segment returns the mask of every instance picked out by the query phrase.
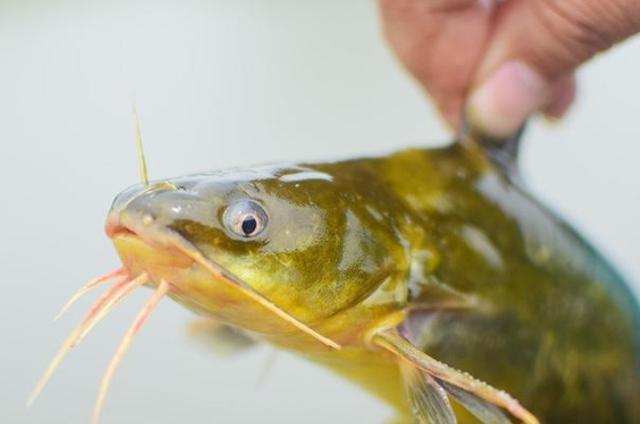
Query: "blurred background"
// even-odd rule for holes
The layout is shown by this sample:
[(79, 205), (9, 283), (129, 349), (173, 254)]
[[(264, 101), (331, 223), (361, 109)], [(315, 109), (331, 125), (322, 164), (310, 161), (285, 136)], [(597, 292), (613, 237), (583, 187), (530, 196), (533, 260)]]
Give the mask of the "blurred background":
[[(84, 344), (70, 355), (32, 409), (23, 405), (37, 378), (91, 300), (86, 298), (58, 323), (51, 320), (68, 295), (88, 279), (118, 266), (116, 256), (103, 231), (103, 221), (113, 195), (138, 179), (133, 138), (131, 109), (134, 98), (140, 113), (151, 177), (159, 178), (224, 167), (276, 161), (316, 160), (382, 153), (407, 146), (441, 144), (451, 138), (420, 91), (393, 60), (380, 35), (374, 3), (370, 0), (298, 1), (294, 0), (70, 1), (1, 0), (0, 5), (0, 237), (0, 423), (87, 423), (101, 374), (121, 337), (149, 291), (140, 291), (97, 327)], [(116, 374), (103, 417), (103, 423), (244, 423), (248, 422), (309, 423), (382, 422), (393, 413), (362, 391), (321, 368), (264, 346), (225, 357), (190, 339), (185, 331), (192, 314), (170, 301), (164, 301), (145, 327)], [(566, 121), (555, 125), (536, 122), (528, 130), (522, 160), (525, 176), (533, 191), (593, 239), (633, 282), (640, 283), (640, 106), (640, 40), (634, 40), (594, 61), (580, 72), (579, 102)]]

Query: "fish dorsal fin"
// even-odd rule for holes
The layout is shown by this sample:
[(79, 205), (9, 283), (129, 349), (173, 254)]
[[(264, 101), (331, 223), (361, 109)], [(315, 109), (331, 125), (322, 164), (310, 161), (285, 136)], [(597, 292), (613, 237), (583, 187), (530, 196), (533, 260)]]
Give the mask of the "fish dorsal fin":
[(521, 140), (526, 127), (526, 123), (521, 126), (513, 135), (503, 138), (494, 137), (486, 135), (483, 131), (472, 124), (469, 120), (465, 118), (462, 125), (460, 134), (459, 141), (467, 144), (471, 143), (479, 146), (490, 161), (507, 176), (512, 177), (519, 176), (517, 161), (518, 162)]
[[(485, 424), (504, 423), (504, 416), (499, 409), (503, 409), (525, 424), (539, 424), (538, 419), (515, 399), (505, 392), (476, 379), (467, 373), (455, 369), (431, 357), (416, 347), (395, 328), (388, 328), (379, 331), (373, 335), (371, 342), (395, 355), (405, 363), (401, 366), (412, 366), (426, 374), (460, 403)], [(421, 388), (415, 385), (414, 390)]]

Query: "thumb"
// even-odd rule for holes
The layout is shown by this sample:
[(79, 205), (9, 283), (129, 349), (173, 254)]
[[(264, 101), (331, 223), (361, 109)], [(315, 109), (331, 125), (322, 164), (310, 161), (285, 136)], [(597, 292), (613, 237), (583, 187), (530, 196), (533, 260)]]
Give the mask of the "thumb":
[(636, 0), (506, 0), (496, 12), (494, 32), (487, 51), (476, 75), (474, 86), (467, 105), (467, 114), (475, 125), (488, 134), (497, 137), (505, 137), (515, 132), (532, 112), (552, 110), (554, 115), (561, 114), (558, 105), (568, 107), (574, 92), (573, 81), (574, 70), (597, 53), (606, 49), (640, 30), (640, 2)]

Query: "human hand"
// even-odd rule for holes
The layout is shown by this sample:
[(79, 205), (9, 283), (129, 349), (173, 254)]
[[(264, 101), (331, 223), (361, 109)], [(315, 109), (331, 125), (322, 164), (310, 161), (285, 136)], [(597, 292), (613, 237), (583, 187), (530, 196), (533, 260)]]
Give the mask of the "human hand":
[(551, 117), (560, 118), (572, 103), (575, 93), (574, 73), (577, 67), (599, 52), (640, 31), (640, 1), (634, 0), (378, 0), (387, 39), (400, 60), (433, 98), (446, 121), (455, 129), (459, 127), (463, 109), (473, 124), (490, 136), (505, 137), (515, 132), (532, 113), (539, 112)]

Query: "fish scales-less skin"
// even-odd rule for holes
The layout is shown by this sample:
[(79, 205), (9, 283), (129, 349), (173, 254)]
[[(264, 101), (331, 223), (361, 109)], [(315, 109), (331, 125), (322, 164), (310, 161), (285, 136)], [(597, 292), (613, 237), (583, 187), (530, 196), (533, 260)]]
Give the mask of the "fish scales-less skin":
[[(168, 280), (176, 289), (169, 295), (190, 308), (317, 361), (365, 387), (409, 416), (396, 359), (370, 344), (367, 337), (378, 328), (399, 324), (410, 339), (431, 356), (513, 395), (544, 423), (640, 423), (640, 392), (638, 308), (633, 296), (618, 275), (587, 243), (490, 164), (478, 149), (458, 143), (446, 148), (405, 150), (384, 157), (328, 163), (264, 167), (182, 177), (146, 188), (134, 187), (121, 194), (114, 203), (110, 219), (128, 232), (111, 234), (126, 268), (134, 275), (146, 271), (154, 281)], [(196, 248), (293, 316), (344, 347), (338, 351), (327, 348), (264, 309), (235, 288), (217, 281), (200, 265), (178, 257), (163, 241), (158, 229), (169, 229), (192, 243)], [(265, 207), (269, 223), (257, 237), (244, 239), (230, 233), (222, 218), (228, 206), (248, 197)], [(476, 422), (462, 411), (457, 415), (460, 423)], [(153, 225), (142, 225), (144, 215), (153, 216)]]
[[(415, 169), (411, 181), (422, 180), (437, 175), (440, 199), (431, 199), (416, 209), (428, 216), (427, 235), (442, 257), (438, 266), (424, 281), (436, 280), (461, 292), (475, 296), (482, 303), (478, 310), (434, 312), (416, 336), (427, 353), (498, 387), (503, 388), (530, 408), (542, 422), (640, 423), (640, 413), (636, 399), (640, 398), (637, 304), (618, 275), (587, 245), (568, 228), (500, 175), (491, 171), (475, 172), (457, 146), (437, 151), (417, 151), (400, 153), (409, 157), (405, 162), (424, 161), (423, 172)], [(501, 259), (499, 265), (493, 263), (466, 238), (464, 230), (470, 227), (484, 235)], [(413, 196), (415, 192), (402, 177), (402, 158), (391, 166), (391, 185), (398, 186), (402, 197)], [(433, 197), (428, 188), (424, 189), (423, 198)]]

